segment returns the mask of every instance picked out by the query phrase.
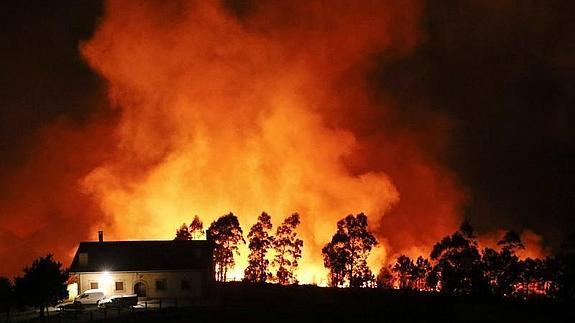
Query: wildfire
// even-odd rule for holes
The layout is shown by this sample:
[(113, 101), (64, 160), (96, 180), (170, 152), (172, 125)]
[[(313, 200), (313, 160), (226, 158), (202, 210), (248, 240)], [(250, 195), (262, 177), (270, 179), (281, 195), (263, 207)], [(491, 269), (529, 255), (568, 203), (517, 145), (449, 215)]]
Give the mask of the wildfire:
[[(105, 229), (115, 238), (127, 239), (150, 238), (170, 239), (178, 225), (199, 213), (207, 224), (221, 215), (233, 210), (246, 232), (262, 210), (269, 212), (275, 225), (295, 210), (301, 214), (302, 224), (299, 230), (305, 242), (299, 278), (302, 282), (324, 283), (326, 273), (321, 260), (321, 246), (330, 239), (338, 219), (350, 213), (366, 212), (374, 228), (402, 195), (384, 169), (355, 170), (349, 163), (367, 144), (342, 120), (350, 118), (362, 123), (360, 109), (374, 111), (381, 107), (370, 101), (363, 75), (368, 67), (369, 55), (388, 50), (406, 52), (415, 45), (417, 7), (414, 3), (316, 4), (290, 4), (280, 8), (261, 5), (248, 16), (239, 16), (221, 3), (208, 1), (165, 4), (131, 1), (109, 1), (104, 19), (93, 38), (80, 47), (87, 61), (108, 81), (110, 99), (121, 112), (121, 119), (116, 129), (117, 143), (113, 157), (83, 179), (84, 190), (98, 199), (104, 212), (111, 220)], [(386, 257), (383, 245), (370, 259), (374, 268)], [(241, 257), (232, 276), (239, 279), (246, 264), (246, 257)], [(292, 24), (292, 14), (306, 23)], [(457, 217), (451, 213), (440, 213), (444, 217)], [(394, 21), (406, 21), (399, 28)]]
[[(68, 125), (47, 127), (39, 153), (18, 177), (26, 178), (13, 196), (23, 196), (29, 186), (36, 186), (36, 177), (28, 174), (33, 169), (50, 183), (63, 183), (59, 186), (42, 185), (33, 212), (28, 212), (15, 197), (0, 205), (11, 217), (2, 225), (22, 238), (17, 247), (32, 254), (51, 250), (63, 256), (71, 254), (79, 239), (85, 239), (98, 229), (106, 230), (108, 239), (172, 239), (177, 228), (197, 213), (206, 225), (225, 213), (235, 212), (245, 233), (263, 210), (270, 214), (275, 227), (290, 213), (299, 212), (302, 221), (298, 232), (304, 241), (303, 256), (297, 275), (300, 282), (326, 284), (326, 274), (320, 250), (336, 230), (336, 222), (348, 214), (365, 213), (380, 243), (368, 261), (375, 272), (389, 255), (408, 250), (428, 250), (438, 239), (456, 229), (461, 221), (459, 210), (466, 196), (439, 159), (447, 141), (450, 121), (440, 114), (427, 115), (414, 125), (402, 118), (394, 94), (375, 88), (368, 75), (393, 60), (408, 54), (418, 45), (421, 5), (420, 1), (292, 1), (279, 5), (266, 2), (204, 1), (107, 1), (104, 15), (92, 39), (80, 45), (82, 56), (107, 83), (108, 97), (118, 117), (94, 117), (86, 128), (63, 131)], [(243, 247), (232, 277), (239, 280), (246, 265), (247, 249)], [(67, 225), (48, 220), (47, 212), (55, 212)], [(56, 242), (53, 232), (74, 231), (73, 235), (60, 234)], [(25, 229), (19, 222), (21, 218), (31, 219)], [(45, 164), (46, 155), (56, 160)], [(43, 229), (43, 235), (31, 234)]]

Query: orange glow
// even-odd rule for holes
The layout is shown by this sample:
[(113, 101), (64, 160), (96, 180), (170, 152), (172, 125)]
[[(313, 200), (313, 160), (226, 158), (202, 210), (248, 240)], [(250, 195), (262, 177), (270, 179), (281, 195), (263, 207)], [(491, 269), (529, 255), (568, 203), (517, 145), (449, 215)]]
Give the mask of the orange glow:
[[(404, 119), (395, 94), (378, 88), (368, 79), (374, 69), (385, 68), (386, 63), (409, 54), (418, 46), (420, 17), (423, 7), (420, 1), (290, 1), (281, 4), (263, 1), (243, 13), (224, 7), (223, 1), (117, 1), (107, 1), (104, 15), (92, 39), (80, 45), (81, 53), (90, 66), (106, 80), (108, 98), (115, 112), (102, 111), (103, 117), (93, 117), (82, 130), (56, 123), (48, 127), (28, 164), (15, 174), (13, 195), (0, 202), (0, 210), (11, 216), (3, 218), (2, 228), (15, 237), (0, 231), (1, 241), (17, 241), (15, 248), (26, 251), (26, 255), (0, 270), (14, 272), (38, 255), (52, 250), (68, 265), (79, 240), (94, 239), (96, 230), (104, 229), (107, 240), (172, 239), (177, 228), (198, 214), (206, 227), (218, 217), (231, 211), (238, 216), (245, 235), (263, 210), (271, 214), (274, 227), (294, 211), (302, 216), (298, 231), (304, 240), (303, 257), (296, 276), (303, 283), (327, 284), (321, 249), (336, 230), (336, 222), (348, 214), (364, 212), (380, 243), (367, 261), (375, 274), (390, 254), (427, 252), (434, 243), (457, 228), (461, 220), (460, 208), (467, 196), (440, 160), (449, 142), (450, 120), (436, 112), (418, 116), (416, 124)], [(247, 264), (247, 249), (243, 247), (231, 279), (240, 279)], [(0, 247), (2, 257), (10, 252)]]
[[(417, 42), (416, 24), (420, 9), (415, 2), (390, 3), (378, 2), (349, 5), (295, 2), (282, 8), (261, 6), (242, 21), (217, 2), (206, 1), (165, 4), (131, 1), (109, 1), (105, 16), (93, 39), (81, 46), (83, 54), (92, 67), (108, 81), (110, 99), (121, 112), (121, 119), (115, 133), (118, 141), (113, 157), (95, 169), (82, 180), (83, 189), (98, 200), (104, 213), (110, 220), (104, 228), (111, 239), (171, 239), (178, 225), (198, 214), (207, 226), (217, 217), (231, 211), (238, 216), (245, 233), (261, 211), (269, 212), (275, 225), (292, 212), (300, 212), (302, 224), (298, 230), (304, 239), (303, 257), (298, 275), (301, 282), (325, 284), (326, 272), (321, 259), (321, 248), (335, 231), (335, 221), (350, 213), (366, 212), (374, 230), (387, 212), (399, 202), (402, 195), (385, 169), (352, 169), (358, 154), (374, 143), (358, 137), (353, 130), (362, 124), (365, 113), (355, 109), (386, 111), (392, 103), (371, 103), (363, 76), (369, 67), (369, 55), (383, 51), (408, 53)], [(458, 221), (456, 210), (461, 200), (456, 192), (438, 208), (424, 210), (444, 219), (440, 232), (447, 233)], [(401, 136), (403, 144), (416, 155), (425, 156), (415, 145), (415, 134), (389, 130), (389, 138)], [(369, 260), (375, 272), (386, 257), (384, 242)], [(391, 145), (383, 160), (395, 159), (398, 164), (404, 148)], [(240, 279), (246, 264), (244, 249), (231, 278)], [(420, 168), (436, 173), (441, 169), (425, 158), (419, 158)], [(424, 191), (437, 189), (435, 175), (424, 175)], [(291, 24), (285, 12), (290, 12), (307, 23)], [(446, 172), (442, 181), (451, 182)], [(381, 144), (385, 143), (385, 135), (380, 135)], [(348, 125), (357, 117), (357, 125)]]
[[(542, 237), (530, 230), (524, 230), (520, 236), (525, 248), (516, 250), (515, 251), (518, 257), (523, 260), (530, 258), (534, 259), (539, 258), (544, 258), (550, 254), (549, 250), (545, 249), (542, 244)], [(495, 250), (500, 250), (500, 246), (496, 244), (504, 237), (506, 230), (497, 230), (480, 236), (478, 237), (480, 249), (487, 248), (491, 248)]]

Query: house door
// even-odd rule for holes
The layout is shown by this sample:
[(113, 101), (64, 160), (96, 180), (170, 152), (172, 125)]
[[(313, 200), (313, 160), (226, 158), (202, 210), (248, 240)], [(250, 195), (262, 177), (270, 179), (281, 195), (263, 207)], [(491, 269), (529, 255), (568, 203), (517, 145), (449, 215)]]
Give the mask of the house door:
[(147, 293), (146, 286), (144, 282), (139, 282), (134, 285), (134, 294), (135, 294), (139, 297), (147, 297)]

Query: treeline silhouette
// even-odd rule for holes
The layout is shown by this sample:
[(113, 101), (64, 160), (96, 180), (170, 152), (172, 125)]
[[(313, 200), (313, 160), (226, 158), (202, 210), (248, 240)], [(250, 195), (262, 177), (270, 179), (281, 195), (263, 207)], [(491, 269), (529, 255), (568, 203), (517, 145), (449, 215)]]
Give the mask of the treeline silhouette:
[[(428, 293), (434, 292), (456, 295), (491, 296), (501, 298), (545, 298), (567, 300), (575, 300), (575, 234), (568, 236), (555, 255), (541, 259), (534, 258), (519, 259), (517, 251), (525, 248), (520, 236), (515, 231), (508, 231), (498, 243), (498, 249), (486, 248), (480, 250), (477, 238), (471, 225), (465, 220), (456, 232), (443, 238), (434, 245), (428, 257), (422, 255), (414, 259), (402, 254), (392, 264), (383, 265), (375, 276), (367, 264), (367, 258), (378, 242), (368, 227), (368, 218), (364, 213), (355, 215), (351, 214), (338, 221), (335, 233), (322, 249), (324, 265), (329, 271), (328, 282), (331, 287), (361, 287), (410, 290)], [(272, 236), (271, 216), (263, 212), (247, 234), (249, 251), (248, 264), (244, 271), (244, 281), (256, 283), (271, 282), (285, 285), (298, 283), (296, 272), (303, 244), (296, 231), (301, 220), (296, 212), (284, 220)], [(227, 281), (227, 271), (235, 265), (234, 256), (239, 255), (237, 246), (245, 242), (238, 219), (232, 212), (214, 221), (206, 231), (215, 244), (214, 258), (217, 281)], [(176, 240), (204, 238), (203, 224), (197, 215), (190, 225), (183, 224), (176, 232)], [(274, 258), (267, 257), (269, 252), (274, 252)]]
[[(335, 233), (322, 249), (324, 265), (328, 270), (328, 283), (333, 287), (400, 289), (427, 295), (437, 294), (488, 297), (511, 299), (531, 299), (535, 298), (571, 302), (575, 302), (575, 234), (568, 235), (555, 255), (541, 259), (520, 259), (515, 253), (524, 247), (519, 234), (509, 230), (498, 243), (498, 249), (486, 248), (480, 250), (472, 226), (465, 221), (456, 232), (443, 238), (433, 246), (429, 257), (420, 256), (414, 260), (404, 254), (397, 257), (395, 263), (382, 266), (375, 276), (367, 264), (369, 253), (379, 242), (369, 230), (367, 216), (361, 213), (356, 215), (349, 215), (338, 221)], [(247, 234), (249, 252), (248, 265), (244, 271), (244, 281), (252, 283), (275, 283), (283, 285), (298, 285), (296, 270), (301, 259), (304, 242), (297, 233), (300, 217), (298, 212), (286, 217), (274, 232), (270, 216), (263, 211)], [(46, 308), (67, 297), (66, 283), (69, 277), (68, 271), (49, 254), (35, 260), (32, 264), (23, 269), (23, 274), (12, 280), (0, 276), (0, 311), (9, 314), (11, 308), (30, 306), (39, 308), (42, 317)], [(238, 218), (232, 212), (220, 217), (205, 230), (199, 217), (195, 216), (190, 225), (183, 224), (176, 232), (175, 240), (189, 240), (209, 238), (214, 244), (214, 261), (217, 281), (226, 281), (228, 271), (235, 266), (235, 257), (239, 255), (239, 246), (246, 243)]]
[(22, 275), (15, 278), (13, 282), (5, 277), (0, 277), (0, 312), (5, 313), (8, 321), (10, 318), (10, 312), (13, 307), (21, 309), (28, 306), (39, 308), (39, 313), (40, 317), (44, 317), (45, 311), (50, 306), (56, 305), (59, 301), (68, 297), (67, 284), (69, 276), (68, 271), (62, 268), (62, 264), (54, 260), (53, 255), (49, 254), (33, 261), (31, 265), (24, 268)]
[(465, 221), (456, 232), (435, 244), (428, 259), (420, 256), (414, 261), (405, 255), (399, 256), (393, 266), (389, 265), (381, 269), (376, 279), (378, 286), (389, 288), (413, 289), (423, 291), (434, 291), (457, 295), (471, 295), (516, 298), (545, 297), (572, 300), (574, 296), (573, 271), (575, 267), (575, 251), (573, 243), (574, 235), (568, 238), (557, 255), (540, 259), (529, 258), (522, 260), (515, 253), (524, 247), (519, 235), (513, 231), (508, 231), (498, 243), (499, 249), (485, 248), (479, 251), (477, 239), (470, 224)]
[[(275, 235), (271, 234), (272, 227), (271, 218), (267, 213), (263, 212), (258, 218), (256, 223), (252, 226), (248, 234), (248, 245), (250, 252), (248, 256), (248, 265), (244, 272), (244, 280), (252, 282), (276, 282), (283, 285), (298, 284), (295, 273), (302, 252), (303, 240), (299, 238), (296, 229), (300, 222), (299, 213), (294, 213), (286, 218), (276, 229)], [(238, 219), (232, 212), (220, 217), (212, 223), (205, 233), (214, 244), (214, 262), (217, 281), (227, 281), (227, 271), (235, 266), (235, 255), (239, 255), (239, 244), (246, 244)], [(203, 223), (197, 215), (188, 227), (185, 223), (176, 231), (175, 240), (193, 240), (195, 236), (199, 239), (204, 237)], [(275, 253), (271, 265), (267, 256), (269, 249), (273, 249)], [(274, 272), (270, 272), (273, 266)]]

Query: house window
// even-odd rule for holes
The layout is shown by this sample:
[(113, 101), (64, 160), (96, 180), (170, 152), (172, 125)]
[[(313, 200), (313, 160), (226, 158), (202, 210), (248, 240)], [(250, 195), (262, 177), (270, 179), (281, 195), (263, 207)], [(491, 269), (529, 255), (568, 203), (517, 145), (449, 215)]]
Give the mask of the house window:
[(98, 282), (90, 282), (90, 289), (98, 289), (99, 285)]
[(189, 290), (190, 288), (190, 281), (186, 280), (182, 280), (181, 283), (181, 290)]
[(156, 290), (161, 291), (166, 290), (166, 280), (164, 279), (160, 280), (156, 280), (155, 284), (156, 286)]
[(115, 282), (115, 290), (118, 291), (123, 291), (124, 289), (124, 283), (122, 282)]

